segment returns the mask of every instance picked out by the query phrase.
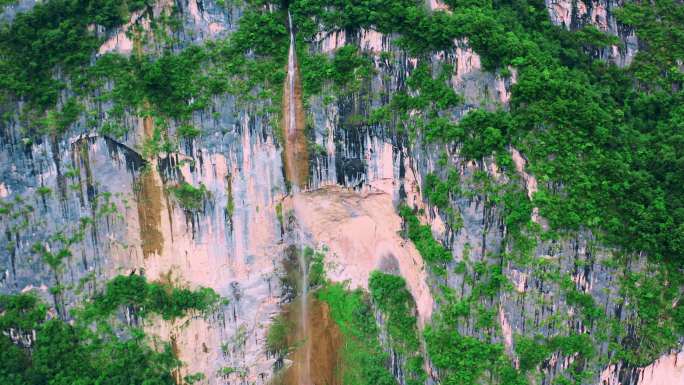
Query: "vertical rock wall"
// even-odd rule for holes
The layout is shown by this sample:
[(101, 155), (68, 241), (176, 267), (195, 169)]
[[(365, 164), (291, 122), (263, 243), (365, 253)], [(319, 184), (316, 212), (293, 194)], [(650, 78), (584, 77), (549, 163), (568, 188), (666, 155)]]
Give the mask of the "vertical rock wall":
[[(418, 63), (395, 46), (394, 37), (363, 29), (353, 34), (343, 31), (320, 33), (311, 50), (331, 54), (344, 44), (354, 44), (372, 58), (375, 73), (359, 94), (339, 95), (329, 104), (323, 96), (310, 98), (307, 114), (313, 125), (309, 140), (322, 150), (310, 157), (308, 192), (288, 198), (281, 146), (261, 102), (241, 102), (230, 96), (215, 97), (209, 109), (194, 114), (192, 123), (203, 131), (201, 137), (181, 143), (180, 152), (150, 161), (140, 155), (146, 123), (131, 115), (126, 118), (129, 134), (121, 141), (91, 133), (82, 119), (62, 138), (45, 137), (33, 142), (25, 140), (16, 110), (2, 111), (16, 117), (0, 124), (0, 165), (0, 196), (17, 216), (0, 225), (0, 278), (0, 290), (7, 293), (37, 288), (49, 297), (47, 288), (57, 280), (66, 285), (83, 284), (86, 294), (96, 291), (100, 283), (117, 274), (142, 273), (152, 280), (166, 280), (183, 285), (212, 287), (231, 302), (212, 318), (151, 322), (147, 330), (171, 341), (186, 365), (182, 374), (204, 371), (209, 383), (267, 384), (275, 361), (265, 350), (265, 336), (269, 320), (278, 313), (281, 296), (280, 279), (285, 246), (294, 241), (328, 249), (329, 275), (336, 280), (350, 280), (353, 286), (366, 287), (369, 273), (376, 269), (402, 274), (416, 300), (421, 326), (426, 323), (437, 306), (431, 293), (434, 283), (413, 244), (399, 236), (402, 224), (394, 206), (402, 201), (425, 210), (421, 220), (431, 225), (434, 235), (450, 248), (455, 260), (450, 269), (467, 256), (471, 262), (486, 261), (507, 246), (501, 208), (490, 204), (482, 193), (459, 197), (451, 203), (462, 219), (462, 228), (452, 229), (446, 214), (426, 204), (420, 191), (427, 173), (440, 171), (438, 159), (443, 153), (465, 181), (477, 171), (484, 171), (495, 180), (511, 183), (492, 160), (477, 163), (461, 160), (458, 145), (427, 144), (419, 137), (411, 140), (382, 125), (357, 124), (352, 116), (365, 116), (385, 102), (385, 97), (405, 88), (405, 81)], [(496, 310), (502, 333), (493, 337), (512, 353), (515, 335), (550, 335), (595, 330), (573, 314), (554, 283), (540, 278), (536, 271), (507, 262), (503, 270), (514, 289), (482, 305)], [(578, 290), (591, 294), (604, 311), (623, 319), (631, 316), (615, 304), (620, 295), (616, 271), (603, 263), (612, 252), (596, 245), (591, 234), (582, 233), (560, 242), (541, 242), (534, 251), (537, 259), (549, 262), (547, 269), (570, 274)], [(453, 66), (451, 84), (467, 103), (451, 112), (456, 120), (472, 108), (506, 108), (515, 75), (506, 77), (482, 71), (479, 58), (464, 41), (455, 41), (452, 49), (435, 54), (429, 61), (435, 73), (445, 64)], [(625, 66), (637, 49), (633, 31), (622, 30), (610, 12), (616, 3), (547, 3), (552, 21), (573, 29), (590, 22), (621, 37), (627, 45), (601, 54)], [(212, 1), (180, 0), (175, 3), (182, 13), (183, 29), (176, 33), (182, 47), (230, 34), (243, 12), (237, 5), (224, 10)], [(95, 217), (58, 277), (31, 250), (35, 242), (52, 244), (50, 234), (78, 230), (80, 217)], [(595, 376), (596, 383), (662, 384), (662, 378), (677, 378), (682, 360), (673, 354), (639, 371), (610, 367)], [(184, 210), (167, 188), (181, 182), (205, 186), (209, 193), (198, 210)], [(113, 51), (130, 55), (134, 46), (123, 30), (113, 32), (98, 53)], [(541, 383), (548, 384), (573, 358), (556, 356), (541, 368)], [(524, 169), (524, 157), (512, 149), (521, 185), (531, 194), (537, 183)], [(450, 274), (446, 283), (462, 296), (472, 289), (462, 276)], [(284, 232), (288, 212), (296, 212), (298, 235)], [(92, 100), (85, 107), (103, 117), (111, 106)], [(128, 26), (149, 24), (145, 15), (135, 14)], [(1, 16), (7, 20), (31, 2), (23, 2)], [(471, 335), (482, 334), (468, 321), (459, 332)], [(62, 301), (67, 308), (79, 300), (70, 290)], [(160, 15), (172, 2), (159, 2), (153, 11)], [(555, 314), (567, 314), (567, 320), (555, 323), (547, 322)], [(237, 369), (227, 376), (216, 374), (224, 366)], [(444, 8), (439, 2), (430, 2), (434, 9)], [(608, 355), (608, 346), (601, 346), (600, 354)], [(379, 53), (391, 52), (389, 60)]]

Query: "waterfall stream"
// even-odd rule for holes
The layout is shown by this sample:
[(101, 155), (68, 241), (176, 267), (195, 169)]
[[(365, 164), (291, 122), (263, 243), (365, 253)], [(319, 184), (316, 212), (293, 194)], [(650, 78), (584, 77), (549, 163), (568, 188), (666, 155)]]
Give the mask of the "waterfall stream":
[[(296, 118), (304, 116), (298, 109), (302, 109), (301, 93), (298, 89), (298, 83), (295, 40), (295, 32), (291, 13), (288, 9), (288, 25), (290, 40), (287, 71), (287, 82), (285, 91), (286, 105), (285, 113), (288, 114), (285, 118), (286, 124), (284, 135), (286, 139), (286, 155), (289, 160), (290, 176), (294, 194), (299, 193), (300, 184), (305, 180), (301, 178), (302, 173), (308, 173), (308, 169), (301, 170), (302, 161), (298, 161), (307, 155), (305, 149), (303, 154), (300, 144), (304, 136), (302, 131), (303, 123)], [(309, 280), (308, 275), (308, 262), (305, 253), (300, 248), (298, 260), (301, 274), (300, 313), (298, 337), (302, 342), (301, 351), (297, 358), (299, 359), (297, 380), (299, 385), (312, 385), (310, 365), (311, 353), (311, 334), (308, 327), (309, 312), (308, 305), (309, 300), (308, 295)], [(301, 234), (296, 241), (301, 245), (305, 239)]]
[(288, 66), (287, 75), (289, 91), (288, 94), (288, 109), (289, 117), (286, 135), (295, 135), (297, 127), (296, 123), (295, 96), (295, 88), (296, 72), (295, 67), (296, 63), (295, 52), (295, 38), (291, 14), (288, 9), (288, 25), (290, 37), (290, 43), (288, 57)]
[(300, 326), (301, 337), (303, 340), (303, 346), (300, 348), (303, 349), (302, 360), (300, 364), (299, 377), (299, 385), (311, 385), (311, 372), (310, 368), (311, 352), (311, 344), (313, 343), (309, 329), (308, 324), (309, 315), (308, 310), (308, 305), (309, 301), (308, 292), (309, 281), (308, 276), (308, 265), (306, 259), (306, 254), (300, 250), (299, 255), (299, 262), (302, 276), (301, 279), (301, 294), (300, 307), (301, 305)]
[(297, 60), (296, 49), (295, 29), (292, 16), (288, 10), (288, 23), (290, 43), (288, 56), (287, 75), (283, 90), (282, 111), (283, 117), (281, 127), (282, 131), (285, 169), (286, 178), (292, 191), (297, 191), (306, 188), (309, 172), (308, 143), (305, 133), (305, 115), (302, 98), (302, 91)]

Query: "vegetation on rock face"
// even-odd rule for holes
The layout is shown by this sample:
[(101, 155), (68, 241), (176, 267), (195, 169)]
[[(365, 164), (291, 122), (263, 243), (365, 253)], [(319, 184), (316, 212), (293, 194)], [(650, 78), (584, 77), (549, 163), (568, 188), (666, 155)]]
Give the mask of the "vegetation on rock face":
[(304, 259), (308, 265), (308, 283), (309, 287), (314, 288), (324, 285), (326, 282), (324, 261), (325, 249), (321, 251), (317, 251), (309, 247), (303, 249)]
[(135, 313), (143, 317), (149, 314), (158, 314), (163, 318), (167, 320), (181, 317), (190, 311), (195, 310), (206, 313), (214, 310), (215, 306), (220, 305), (221, 299), (216, 292), (208, 288), (199, 288), (195, 290), (174, 287), (168, 284), (158, 283), (148, 283), (144, 277), (136, 275), (118, 276), (108, 282), (103, 293), (94, 297), (92, 301), (85, 306), (84, 315), (90, 318), (108, 315), (123, 307), (133, 309)]
[[(389, 370), (390, 365), (389, 356), (380, 340), (380, 330), (377, 324), (373, 306), (368, 293), (361, 289), (350, 291), (347, 282), (339, 283), (331, 282), (325, 277), (324, 251), (316, 251), (308, 246), (303, 249), (304, 261), (309, 265), (309, 287), (314, 290), (310, 299), (324, 302), (323, 311), (327, 310), (341, 333), (342, 343), (333, 349), (339, 349), (333, 353), (340, 359), (332, 364), (335, 373), (344, 385), (396, 385), (397, 381)], [(269, 353), (281, 359), (297, 347), (298, 342), (292, 345), (291, 337), (298, 329), (290, 314), (282, 314), (273, 318), (266, 337), (266, 345)], [(417, 344), (414, 316), (413, 345)], [(405, 349), (397, 344), (396, 349)], [(293, 306), (294, 302), (287, 306)]]
[(288, 337), (292, 332), (295, 326), (290, 324), (289, 320), (280, 315), (273, 319), (268, 331), (266, 339), (266, 346), (270, 354), (283, 357), (288, 353), (289, 353), (290, 347), (288, 343)]
[(0, 34), (0, 91), (5, 96), (19, 97), (27, 101), (33, 106), (42, 110), (53, 107), (58, 99), (59, 93), (66, 85), (65, 80), (54, 76), (57, 72), (75, 76), (72, 80), (75, 84), (81, 81), (78, 69), (90, 62), (91, 54), (98, 46), (100, 41), (89, 27), (93, 23), (109, 29), (122, 24), (131, 12), (141, 9), (149, 3), (145, 0), (138, 0), (123, 2), (115, 0), (51, 0), (35, 6), (31, 11), (18, 14), (11, 24), (6, 24), (1, 27)]
[(406, 230), (408, 238), (413, 242), (423, 258), (429, 265), (438, 267), (442, 266), (453, 259), (450, 251), (446, 249), (437, 241), (433, 238), (430, 226), (421, 224), (415, 213), (407, 206), (403, 206), (399, 208), (399, 213), (405, 222)]
[(342, 359), (341, 368), (342, 381), (346, 385), (395, 385), (396, 381), (387, 368), (389, 363), (389, 356), (383, 349), (378, 339), (379, 332), (368, 296), (361, 290), (349, 291), (342, 283), (329, 283), (316, 293), (318, 299), (326, 302), (329, 306), (331, 316), (339, 327), (344, 339), (341, 355)]
[[(65, 132), (82, 112), (73, 98), (66, 103), (59, 103), (65, 90), (73, 91), (77, 97), (88, 96), (88, 92), (96, 90), (101, 91), (100, 101), (112, 100), (115, 104), (108, 112), (110, 119), (102, 125), (105, 133), (111, 134), (112, 124), (118, 127), (114, 132), (118, 137), (122, 134), (121, 120), (124, 112), (131, 108), (140, 115), (152, 115), (185, 122), (192, 116), (192, 112), (208, 108), (211, 95), (226, 93), (240, 94), (243, 98), (269, 98), (278, 104), (282, 83), (285, 77), (284, 66), (287, 53), (285, 15), (282, 11), (269, 12), (251, 5), (240, 18), (239, 29), (231, 34), (229, 38), (210, 41), (201, 46), (191, 46), (179, 52), (162, 38), (162, 54), (137, 54), (126, 57), (111, 52), (95, 59), (95, 66), (90, 66), (96, 50), (104, 40), (95, 36), (92, 25), (99, 25), (109, 31), (127, 21), (131, 12), (143, 10), (150, 4), (147, 0), (121, 2), (105, 0), (50, 0), (18, 15), (11, 23), (3, 25), (0, 31), (0, 95), (4, 104), (19, 99), (29, 102), (22, 112), (27, 117), (33, 112), (40, 114), (48, 110), (47, 118), (37, 124), (30, 121), (28, 135), (35, 135), (37, 129), (46, 128), (57, 134)], [(178, 14), (172, 14), (170, 21), (165, 22), (171, 26)], [(107, 80), (114, 86), (110, 91), (105, 86)], [(193, 132), (184, 131), (180, 133), (198, 136)], [(162, 15), (159, 21), (163, 24), (166, 16)], [(158, 21), (153, 20), (153, 29)]]
[(118, 276), (108, 283), (104, 292), (91, 301), (86, 303), (84, 309), (74, 312), (75, 319), (71, 322), (49, 316), (47, 308), (34, 294), (0, 295), (0, 381), (4, 384), (149, 384), (159, 385), (176, 383), (171, 372), (181, 366), (169, 344), (163, 344), (161, 350), (150, 347), (150, 340), (141, 329), (124, 325), (115, 325), (115, 321), (108, 321), (111, 315), (123, 308), (128, 309), (130, 316), (143, 316), (151, 314), (158, 314), (165, 318), (181, 317), (191, 311), (208, 312), (220, 303), (220, 298), (212, 289), (201, 288), (197, 291), (175, 288), (161, 283), (147, 283), (144, 277), (134, 276)]
[[(619, 21), (636, 30), (641, 49), (631, 66), (622, 69), (591, 57), (618, 40), (590, 26), (572, 32), (551, 25), (543, 0), (447, 0), (451, 12), (429, 12), (421, 0), (294, 0), (290, 4), (298, 30), (298, 49), (304, 93), (317, 94), (329, 83), (354, 90), (372, 73), (370, 62), (353, 44), (339, 48), (332, 57), (309, 54), (303, 41), (310, 41), (319, 29), (353, 31), (363, 28), (400, 36), (397, 43), (419, 62), (406, 81), (405, 88), (367, 118), (374, 123), (387, 123), (393, 114), (405, 119), (418, 110), (422, 115), (409, 121), (429, 142), (457, 143), (461, 158), (478, 161), (491, 157), (510, 174), (512, 165), (507, 153), (512, 145), (528, 157), (528, 170), (538, 178), (540, 191), (530, 200), (520, 188), (496, 186), (478, 173), (471, 179), (480, 189), (468, 192), (456, 170), (447, 170), (445, 181), (432, 173), (425, 178), (424, 192), (428, 202), (453, 217), (452, 230), (459, 228), (453, 198), (477, 193), (486, 196), (486, 204), (502, 206), (506, 230), (523, 255), (534, 247), (524, 233), (533, 231), (529, 219), (534, 205), (552, 228), (543, 236), (553, 238), (564, 232), (589, 229), (628, 255), (645, 254), (659, 264), (655, 272), (633, 273), (625, 266), (622, 293), (638, 316), (624, 321), (628, 326), (612, 328), (611, 351), (629, 365), (645, 365), (679, 342), (684, 331), (681, 270), (684, 262), (684, 76), (680, 65), (684, 57), (684, 6), (676, 1), (630, 2), (616, 12)], [(114, 102), (100, 132), (119, 137), (126, 132), (118, 120), (127, 112), (177, 121), (181, 138), (195, 138), (202, 133), (189, 123), (194, 112), (210, 107), (212, 94), (232, 93), (242, 100), (270, 100), (272, 112), (278, 113), (287, 49), (285, 10), (250, 2), (231, 37), (178, 51), (174, 45), (163, 46), (160, 55), (104, 55), (89, 66), (101, 41), (90, 28), (93, 23), (111, 30), (151, 4), (147, 0), (48, 0), (0, 28), (0, 103), (22, 100), (41, 115), (28, 125), (37, 134), (60, 135), (76, 123), (84, 112), (82, 96), (92, 90), (104, 91), (98, 100)], [(169, 352), (151, 352), (137, 332), (129, 340), (91, 336), (88, 330), (56, 320), (44, 321), (45, 308), (29, 295), (1, 299), (3, 330), (38, 330), (32, 353), (3, 336), (0, 376), (8, 383), (44, 383), (46, 378), (61, 378), (52, 383), (74, 383), (77, 367), (89, 381), (104, 373), (115, 383), (136, 382), (144, 376), (166, 383), (170, 369), (177, 366)], [(474, 314), (481, 329), (492, 331), (492, 314), (477, 301), (494, 297), (508, 285), (500, 264), (472, 264), (463, 257), (456, 274), (472, 269), (476, 278), (464, 277), (474, 287), (471, 297), (451, 299), (425, 333), (427, 352), (447, 383), (475, 382), (486, 372), (503, 383), (516, 384), (523, 380), (506, 359), (501, 344), (457, 333), (460, 317)], [(464, 39), (481, 56), (483, 67), (505, 78), (514, 68), (518, 75), (508, 111), (472, 110), (456, 123), (451, 112), (463, 103), (448, 83), (452, 70), (447, 65), (434, 71), (429, 54), (452, 48), (454, 39)], [(387, 357), (371, 358), (382, 349), (376, 346), (374, 323), (363, 295), (330, 284), (320, 292), (344, 333), (351, 337), (349, 383), (391, 383), (383, 367)], [(129, 278), (116, 278), (84, 313), (108, 313), (122, 305), (172, 318), (213, 301), (209, 292), (193, 293)], [(521, 372), (530, 371), (555, 351), (577, 356), (572, 379), (582, 382), (581, 364), (596, 356), (595, 342), (585, 333), (515, 340)], [(377, 273), (371, 279), (373, 298), (387, 318), (389, 334), (407, 346), (416, 346), (415, 320), (403, 281)], [(407, 206), (399, 208), (407, 235), (433, 270), (444, 277), (452, 255)], [(586, 323), (609, 321), (592, 296), (561, 279), (563, 299)], [(33, 249), (55, 272), (56, 278), (75, 238), (62, 235), (50, 240), (54, 249), (38, 243)], [(200, 210), (208, 191), (184, 183), (169, 189), (185, 210)], [(158, 124), (143, 149), (151, 157), (173, 146)], [(323, 284), (322, 265), (311, 264), (312, 281)], [(119, 367), (131, 368), (125, 379), (117, 376)], [(45, 200), (52, 195), (47, 187), (37, 190)], [(3, 202), (0, 215), (10, 210)], [(74, 360), (58, 361), (57, 354)]]
[(184, 209), (190, 211), (195, 211), (201, 209), (208, 194), (206, 187), (202, 183), (199, 187), (195, 187), (185, 181), (175, 186), (170, 188), (170, 191)]
[[(366, 2), (342, 1), (332, 2), (308, 1), (289, 4), (302, 37), (309, 38), (319, 29), (313, 19), (321, 21), (326, 30), (372, 28), (384, 33), (401, 32), (401, 45), (418, 56), (452, 46), (454, 38), (467, 37), (470, 46), (482, 57), (484, 68), (493, 69), (514, 65), (519, 72), (509, 112), (472, 112), (459, 124), (432, 117), (426, 131), (429, 137), (464, 142), (463, 154), (476, 159), (503, 150), (508, 143), (516, 144), (530, 159), (530, 168), (544, 183), (536, 201), (542, 213), (556, 229), (594, 228), (605, 233), (608, 239), (630, 251), (646, 251), (652, 258), (680, 261), (684, 239), (681, 196), (679, 137), (682, 75), (676, 64), (683, 54), (676, 43), (681, 29), (681, 5), (663, 0), (650, 5), (630, 4), (617, 12), (619, 20), (635, 28), (644, 45), (633, 65), (624, 70), (590, 59), (587, 54), (615, 42), (590, 27), (572, 33), (550, 25), (544, 2), (530, 1), (519, 3), (446, 1), (452, 12), (429, 12), (421, 2), (411, 0)], [(108, 54), (98, 60), (93, 74), (114, 78), (115, 88), (109, 96), (123, 103), (137, 105), (145, 98), (162, 114), (186, 120), (192, 110), (206, 108), (208, 95), (219, 92), (252, 90), (260, 83), (272, 98), (278, 99), (277, 89), (283, 81), (287, 33), (282, 12), (247, 11), (240, 20), (240, 28), (229, 38), (154, 59), (147, 57), (125, 59)], [(104, 0), (51, 0), (17, 16), (13, 23), (3, 26), (0, 49), (3, 54), (1, 87), (6, 96), (18, 96), (43, 109), (52, 107), (65, 84), (53, 76), (57, 68), (68, 74), (87, 64), (99, 41), (87, 28), (92, 22), (110, 29), (124, 22), (132, 11), (143, 9), (148, 3), (141, 0), (123, 4)], [(397, 103), (425, 109), (425, 103), (436, 103), (439, 108), (453, 106), (459, 99), (442, 80), (431, 78), (427, 66), (420, 64), (406, 85), (419, 91), (417, 98), (398, 95)], [(308, 61), (336, 81), (343, 81), (360, 66), (350, 45), (339, 50), (329, 66), (320, 66), (321, 58)], [(57, 132), (65, 131), (79, 114), (75, 102), (69, 102), (48, 118), (46, 126)], [(304, 70), (305, 89), (316, 91), (323, 77)], [(208, 60), (215, 64), (205, 73), (196, 69)], [(236, 76), (229, 84), (220, 78), (221, 73)], [(84, 79), (79, 75), (70, 81), (76, 85)], [(639, 81), (636, 89), (630, 79)]]
[(527, 384), (526, 379), (517, 372), (511, 364), (508, 358), (504, 353), (503, 345), (485, 342), (475, 337), (462, 335), (454, 325), (438, 318), (433, 325), (426, 327), (425, 338), (430, 359), (434, 366), (442, 372), (441, 383), (450, 385), (478, 383), (482, 375), (486, 372), (497, 379), (497, 383), (517, 385)]
[(104, 98), (111, 99), (115, 104), (113, 114), (123, 114), (125, 107), (131, 106), (143, 109), (145, 100), (154, 108), (154, 112), (162, 116), (179, 119), (188, 119), (193, 111), (206, 108), (211, 91), (218, 86), (213, 79), (201, 70), (201, 65), (208, 60), (208, 52), (203, 47), (192, 46), (178, 53), (165, 52), (159, 57), (133, 55), (129, 58), (110, 53), (99, 58), (94, 66), (87, 70), (93, 86), (100, 84), (96, 80), (108, 79), (113, 81), (114, 87), (111, 91), (104, 94)]
[[(592, 61), (586, 52), (615, 42), (585, 28), (577, 34), (551, 25), (544, 2), (446, 1), (452, 12), (427, 12), (421, 2), (407, 0), (399, 2), (294, 2), (291, 7), (300, 18), (299, 25), (306, 25), (308, 17), (315, 16), (328, 29), (373, 28), (383, 33), (400, 32), (407, 49), (420, 53), (450, 48), (454, 38), (468, 37), (469, 44), (482, 58), (484, 67), (491, 70), (513, 64), (519, 72), (518, 83), (514, 86), (510, 112), (473, 112), (456, 126), (432, 130), (433, 137), (464, 142), (466, 157), (482, 158), (512, 143), (525, 150), (531, 161), (531, 169), (540, 179), (548, 181), (537, 199), (544, 215), (559, 229), (574, 229), (585, 226), (605, 231), (609, 238), (630, 251), (645, 251), (654, 258), (681, 260), (683, 256), (678, 248), (681, 207), (678, 175), (681, 170), (677, 128), (680, 124), (682, 74), (675, 64), (683, 56), (680, 49), (657, 49), (670, 41), (659, 32), (676, 41), (676, 32), (682, 29), (680, 14), (682, 6), (667, 0), (653, 5), (629, 5), (619, 13), (621, 20), (642, 30), (640, 36), (646, 44), (634, 66), (623, 70), (599, 61)], [(632, 74), (640, 81), (638, 88), (632, 87)], [(659, 84), (662, 73), (669, 83)], [(416, 75), (424, 73), (424, 67), (418, 67)]]
[(2, 11), (5, 6), (11, 5), (17, 2), (17, 0), (0, 0), (0, 11)]
[[(324, 259), (324, 253), (307, 248), (305, 252), (306, 260), (310, 261), (310, 286), (318, 286), (315, 292), (316, 298), (328, 305), (329, 312), (342, 334), (343, 342), (338, 353), (341, 359), (335, 370), (339, 372), (344, 385), (396, 385), (396, 380), (389, 370), (389, 356), (385, 350), (388, 347), (381, 345), (379, 337), (380, 333), (369, 294), (360, 289), (349, 291), (347, 283), (332, 283), (325, 278)], [(403, 349), (406, 347), (397, 345), (391, 348)], [(396, 333), (397, 329), (391, 332)], [(415, 326), (415, 316), (413, 320)], [(415, 327), (413, 333), (415, 337)]]
[(405, 280), (399, 276), (384, 273), (377, 271), (373, 271), (369, 279), (369, 288), (372, 297), (381, 312), (387, 316), (386, 323), (390, 336), (395, 339), (404, 352), (412, 352), (419, 348), (419, 343), (416, 333), (417, 330), (415, 313), (415, 306), (413, 298), (406, 288)]
[(358, 91), (363, 81), (368, 81), (373, 70), (370, 59), (360, 53), (358, 47), (348, 44), (337, 49), (331, 59), (325, 54), (310, 54), (307, 45), (299, 43), (297, 48), (300, 71), (304, 93), (304, 97), (319, 94), (322, 90), (324, 85), (331, 84), (335, 86), (335, 95), (339, 97), (347, 89)]
[(462, 103), (463, 99), (454, 90), (447, 82), (451, 74), (452, 67), (448, 66), (444, 66), (437, 77), (433, 78), (431, 70), (426, 64), (422, 63), (413, 71), (406, 81), (406, 85), (411, 94), (404, 92), (400, 92), (393, 96), (392, 103), (394, 109), (404, 113), (409, 113), (412, 111), (424, 111), (428, 113), (433, 113), (455, 107)]
[(423, 367), (423, 356), (421, 352), (420, 336), (417, 325), (415, 303), (411, 294), (408, 290), (404, 279), (399, 276), (383, 273), (379, 271), (372, 271), (369, 280), (369, 288), (373, 302), (383, 315), (385, 326), (390, 338), (390, 347), (396, 352), (406, 359), (405, 367), (407, 372), (407, 384), (416, 385), (424, 383), (427, 377)]
[[(517, 233), (526, 229), (526, 217), (534, 204), (555, 231), (544, 235), (552, 237), (564, 232), (591, 228), (604, 241), (629, 255), (647, 254), (652, 262), (659, 263), (660, 288), (651, 287), (653, 303), (663, 303), (657, 312), (641, 303), (633, 326), (641, 347), (630, 346), (617, 354), (631, 365), (645, 364), (678, 343), (674, 330), (683, 323), (679, 293), (683, 278), (680, 270), (684, 259), (684, 215), (682, 120), (684, 104), (681, 43), (683, 6), (673, 1), (661, 0), (650, 3), (630, 3), (616, 12), (619, 20), (629, 27), (635, 27), (641, 50), (631, 66), (623, 69), (591, 57), (618, 41), (592, 27), (569, 31), (551, 24), (544, 2), (535, 0), (511, 2), (448, 0), (449, 12), (428, 12), (421, 1), (362, 2), (341, 0), (332, 2), (310, 1), (293, 2), (292, 7), (303, 30), (316, 30), (313, 20), (320, 21), (326, 30), (371, 28), (384, 33), (401, 33), (400, 44), (420, 61), (433, 51), (452, 48), (454, 39), (467, 38), (469, 46), (480, 55), (484, 69), (510, 74), (510, 65), (517, 71), (517, 82), (513, 87), (509, 111), (472, 111), (456, 124), (447, 117), (431, 115), (425, 105), (399, 94), (389, 104), (400, 113), (403, 105), (424, 110), (428, 119), (424, 131), (429, 139), (461, 144), (459, 153), (467, 159), (480, 160), (494, 154), (498, 160), (512, 144), (528, 157), (528, 169), (541, 183), (532, 203), (518, 192), (507, 193), (504, 200), (508, 226)], [(441, 260), (425, 231), (406, 214), (414, 239), (427, 261)], [(644, 297), (647, 293), (626, 281), (626, 294), (632, 298)], [(570, 303), (584, 304), (586, 297), (569, 295)], [(433, 190), (432, 198), (443, 204), (440, 195), (444, 190)], [(424, 78), (425, 68), (419, 64), (415, 79)], [(590, 310), (589, 317), (595, 319), (599, 314)], [(512, 168), (508, 160), (499, 166)], [(638, 279), (645, 284), (649, 278), (643, 276)]]

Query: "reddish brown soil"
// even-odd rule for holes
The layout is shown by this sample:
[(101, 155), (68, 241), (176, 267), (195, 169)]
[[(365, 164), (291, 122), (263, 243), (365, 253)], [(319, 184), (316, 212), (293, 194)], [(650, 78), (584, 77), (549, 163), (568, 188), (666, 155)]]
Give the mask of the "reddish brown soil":
[(282, 103), (282, 120), (281, 125), (284, 141), (284, 160), (287, 180), (294, 186), (303, 189), (307, 186), (309, 172), (307, 139), (305, 133), (305, 115), (302, 98), (302, 93), (299, 69), (295, 63), (295, 85), (294, 89), (295, 113), (295, 120), (296, 126), (294, 131), (290, 130), (288, 126), (289, 119), (289, 102), (290, 98), (289, 81), (289, 76), (285, 79)]
[[(308, 333), (304, 334), (302, 330), (298, 330), (289, 339), (289, 345), (297, 348), (287, 357), (294, 362), (273, 385), (341, 385), (342, 381), (339, 375), (340, 349), (343, 339), (338, 327), (330, 315), (328, 305), (309, 296), (308, 313)], [(300, 319), (300, 312), (301, 306), (296, 301), (285, 310), (285, 316), (296, 324)], [(305, 352), (307, 343), (310, 350), (309, 369), (309, 380), (302, 380), (301, 371), (306, 356)]]

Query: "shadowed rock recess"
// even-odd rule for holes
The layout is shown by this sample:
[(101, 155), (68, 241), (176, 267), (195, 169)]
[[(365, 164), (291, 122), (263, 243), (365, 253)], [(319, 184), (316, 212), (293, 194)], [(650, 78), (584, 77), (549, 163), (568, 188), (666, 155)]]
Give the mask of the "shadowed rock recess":
[(276, 2), (249, 0), (0, 0), (0, 384), (144, 384), (367, 385), (502, 384), (684, 385), (684, 20), (684, 5), (678, 0), (631, 1), (295, 0)]

